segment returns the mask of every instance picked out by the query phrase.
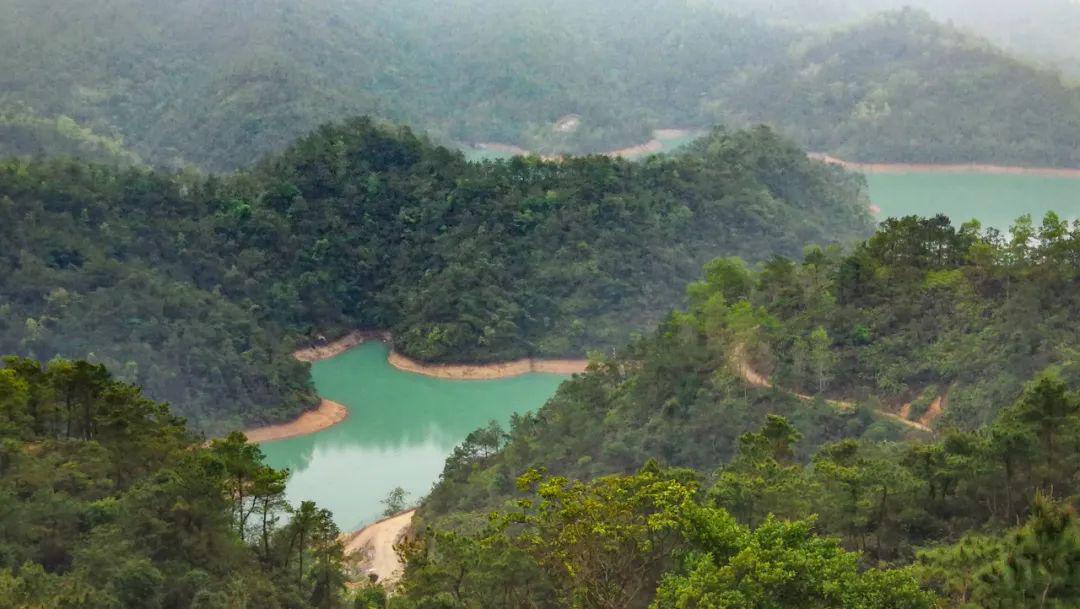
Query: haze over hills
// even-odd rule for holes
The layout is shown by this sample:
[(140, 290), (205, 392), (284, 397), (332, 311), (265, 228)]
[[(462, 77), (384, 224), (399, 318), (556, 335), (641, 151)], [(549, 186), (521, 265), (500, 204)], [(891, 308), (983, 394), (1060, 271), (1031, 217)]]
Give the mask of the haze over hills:
[(1071, 0), (735, 0), (722, 5), (739, 13), (758, 16), (775, 23), (806, 28), (843, 26), (876, 12), (913, 7), (926, 11), (939, 21), (950, 22), (959, 28), (985, 37), (1003, 48), (1020, 56), (1058, 69), (1073, 79), (1080, 77), (1080, 43), (1074, 34), (1080, 29), (1080, 3)]
[[(766, 18), (730, 15), (709, 4), (676, 0), (607, 2), (458, 0), (438, 3), (317, 0), (300, 3), (275, 0), (151, 2), (3, 0), (6, 18), (0, 29), (0, 106), (19, 103), (49, 121), (63, 115), (102, 137), (122, 141), (148, 163), (173, 167), (189, 163), (211, 170), (233, 170), (283, 146), (322, 122), (363, 113), (410, 125), (444, 143), (501, 142), (541, 153), (601, 152), (647, 141), (653, 129), (772, 124), (802, 145), (865, 161), (986, 162), (1032, 165), (1077, 165), (1079, 92), (977, 40), (911, 12), (876, 18), (830, 35), (769, 24)], [(567, 133), (553, 128), (558, 118), (577, 115), (581, 124)], [(876, 53), (866, 50), (877, 36), (891, 42)], [(1040, 103), (1018, 112), (1018, 95)]]

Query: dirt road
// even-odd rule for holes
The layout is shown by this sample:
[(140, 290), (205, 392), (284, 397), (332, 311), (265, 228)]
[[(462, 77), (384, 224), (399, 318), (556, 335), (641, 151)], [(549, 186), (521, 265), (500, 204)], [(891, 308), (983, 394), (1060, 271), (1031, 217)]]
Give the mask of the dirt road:
[(411, 525), (416, 510), (410, 510), (374, 523), (355, 533), (345, 544), (345, 554), (356, 560), (362, 572), (376, 575), (379, 582), (386, 586), (391, 586), (400, 579), (404, 567), (394, 547), (405, 534)]
[[(769, 379), (752, 368), (745, 354), (745, 350), (741, 347), (737, 347), (735, 353), (736, 367), (739, 374), (746, 383), (752, 386), (762, 388), (772, 388), (773, 386)], [(909, 420), (895, 413), (883, 410), (874, 410), (875, 413), (912, 429), (933, 434), (933, 429), (925, 422)], [(840, 410), (849, 410), (855, 407), (854, 403), (849, 401), (826, 399), (827, 403)], [(795, 392), (788, 392), (801, 401), (812, 401), (816, 397)], [(937, 414), (941, 414), (940, 399), (938, 401)]]

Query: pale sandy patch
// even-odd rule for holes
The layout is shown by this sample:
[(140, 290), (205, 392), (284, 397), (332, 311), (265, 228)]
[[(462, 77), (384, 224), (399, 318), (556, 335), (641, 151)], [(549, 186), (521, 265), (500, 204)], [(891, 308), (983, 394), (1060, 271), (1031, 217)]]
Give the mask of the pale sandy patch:
[(333, 426), (347, 419), (349, 412), (345, 406), (323, 398), (316, 409), (305, 412), (292, 421), (285, 423), (260, 427), (243, 431), (249, 442), (257, 444), (292, 438), (317, 432)]
[(505, 362), (486, 364), (427, 364), (414, 360), (395, 351), (391, 351), (388, 357), (388, 363), (399, 370), (431, 377), (452, 380), (489, 380), (514, 377), (530, 373), (548, 373), (566, 375), (584, 373), (588, 365), (588, 359), (539, 359), (527, 358)]
[(344, 550), (346, 557), (355, 562), (358, 569), (365, 575), (369, 574), (377, 576), (377, 581), (388, 588), (399, 580), (402, 575), (404, 566), (395, 548), (404, 538), (409, 530), (416, 510), (414, 509), (381, 520), (351, 534), (346, 537)]
[(1021, 175), (1047, 177), (1080, 178), (1080, 168), (1027, 167), (969, 163), (967, 164), (915, 164), (869, 163), (852, 162), (837, 158), (824, 153), (808, 153), (809, 158), (840, 166), (853, 171), (876, 174), (931, 173), (954, 174), (974, 173), (978, 174)]

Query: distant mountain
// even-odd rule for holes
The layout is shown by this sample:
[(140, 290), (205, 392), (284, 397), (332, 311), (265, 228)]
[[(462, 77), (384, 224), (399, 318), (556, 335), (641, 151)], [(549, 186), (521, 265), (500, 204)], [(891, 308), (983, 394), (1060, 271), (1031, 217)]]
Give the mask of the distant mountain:
[(829, 36), (763, 72), (729, 97), (729, 107), (737, 110), (727, 117), (730, 122), (770, 122), (812, 149), (827, 150), (845, 158), (889, 162), (983, 162), (1080, 167), (1080, 91), (1064, 86), (1056, 75), (1033, 68), (1002, 53), (985, 42), (936, 23), (920, 12), (908, 10), (877, 16)]
[(177, 167), (190, 163), (212, 170), (232, 170), (280, 148), (322, 122), (362, 113), (413, 126), (446, 143), (502, 142), (542, 153), (598, 152), (644, 142), (655, 128), (772, 123), (812, 147), (869, 160), (973, 160), (1043, 165), (1076, 163), (1078, 92), (1063, 86), (1055, 76), (1018, 63), (983, 43), (913, 12), (875, 19), (830, 38), (798, 28), (767, 23), (768, 16), (729, 14), (706, 2), (683, 0), (603, 0), (585, 3), (568, 0), (468, 0), (428, 1), (328, 0), (177, 0), (0, 0), (0, 104), (26, 104), (48, 120), (64, 115), (97, 134), (127, 142), (134, 152), (156, 166)]
[(949, 22), (959, 28), (987, 38), (997, 45), (1020, 56), (1060, 70), (1072, 79), (1080, 78), (1080, 39), (1075, 35), (1080, 29), (1080, 3), (1073, 0), (755, 0), (724, 0), (721, 6), (739, 14), (755, 16), (773, 23), (802, 28), (832, 27), (851, 23), (877, 12), (913, 7), (926, 11), (937, 20)]

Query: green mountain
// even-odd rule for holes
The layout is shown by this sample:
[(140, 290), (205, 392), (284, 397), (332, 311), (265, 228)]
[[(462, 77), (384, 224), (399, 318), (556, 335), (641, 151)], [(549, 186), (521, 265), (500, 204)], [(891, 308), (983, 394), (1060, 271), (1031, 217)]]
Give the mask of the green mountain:
[(906, 11), (869, 19), (849, 29), (831, 35), (787, 61), (774, 66), (733, 96), (729, 103), (734, 108), (753, 108), (743, 116), (746, 120), (773, 122), (812, 150), (827, 150), (840, 157), (875, 162), (917, 162), (928, 163), (979, 162), (1029, 165), (1080, 166), (1076, 143), (1080, 134), (1080, 91), (1063, 86), (1056, 74), (1036, 70), (1005, 55), (984, 42), (935, 23), (920, 12)]
[(114, 169), (72, 161), (7, 160), (0, 165), (0, 238), (7, 246), (0, 255), (0, 350), (47, 359), (60, 355), (105, 363), (126, 381), (138, 383), (204, 430), (219, 431), (291, 416), (315, 403), (306, 366), (290, 359), (290, 349), (317, 336), (368, 326), (393, 330), (398, 350), (426, 361), (483, 362), (530, 356), (583, 355), (587, 350), (611, 348), (656, 323), (665, 312), (681, 302), (683, 288), (704, 262), (718, 255), (740, 255), (756, 261), (775, 254), (796, 255), (806, 242), (843, 243), (866, 235), (870, 227), (863, 179), (807, 159), (803, 152), (767, 129), (710, 135), (685, 155), (636, 163), (594, 156), (547, 163), (534, 158), (476, 165), (403, 129), (359, 119), (319, 130), (251, 170), (226, 177), (156, 173), (140, 168)]
[(588, 2), (519, 0), (377, 1), (200, 0), (132, 2), (121, 0), (2, 0), (5, 19), (0, 25), (0, 103), (32, 106), (42, 117), (67, 116), (101, 136), (125, 141), (134, 152), (154, 165), (176, 168), (188, 163), (212, 170), (232, 170), (278, 150), (321, 123), (363, 113), (414, 126), (445, 143), (502, 142), (542, 153), (599, 152), (642, 143), (658, 128), (706, 128), (719, 123), (735, 128), (766, 121), (811, 148), (865, 160), (976, 161), (1036, 165), (1076, 165), (1077, 115), (1080, 93), (1061, 84), (1056, 76), (1019, 63), (983, 42), (909, 12), (876, 18), (834, 36), (766, 24), (765, 19), (733, 15), (708, 2), (633, 0)]
[[(1069, 606), (1080, 600), (1073, 578), (1080, 563), (1080, 524), (1074, 508), (1080, 467), (1080, 379), (1074, 358), (1076, 254), (1080, 249), (1080, 231), (1049, 215), (1039, 228), (1022, 219), (1009, 239), (971, 224), (956, 230), (946, 218), (893, 220), (854, 251), (811, 250), (800, 264), (777, 258), (751, 272), (739, 260), (721, 259), (706, 266), (704, 279), (689, 286), (689, 309), (672, 315), (652, 334), (611, 357), (596, 359), (587, 373), (567, 382), (541, 411), (516, 417), (508, 433), (494, 425), (475, 432), (457, 448), (421, 509), (422, 539), (411, 548), (401, 607), (423, 607), (450, 593), (464, 606), (484, 606), (505, 589), (521, 592), (539, 607), (598, 606), (620, 593), (619, 607), (725, 606), (718, 599), (782, 607), (915, 607), (928, 600), (911, 594), (915, 580), (945, 608)], [(806, 530), (835, 538), (862, 568), (889, 566), (897, 601), (880, 592), (822, 600), (819, 587), (836, 573), (824, 567), (805, 579), (799, 562), (784, 558), (791, 537), (778, 533), (750, 549), (716, 542), (735, 521), (761, 535), (813, 515)], [(769, 585), (754, 587), (763, 570), (779, 575)]]
[(1074, 35), (1080, 25), (1080, 4), (1069, 0), (774, 0), (765, 3), (755, 0), (734, 0), (721, 3), (724, 7), (739, 14), (752, 15), (770, 22), (798, 28), (818, 28), (844, 26), (877, 12), (913, 7), (927, 12), (936, 20), (950, 23), (961, 29), (983, 37), (1014, 54), (1057, 69), (1073, 79), (1080, 76), (1080, 43)]

